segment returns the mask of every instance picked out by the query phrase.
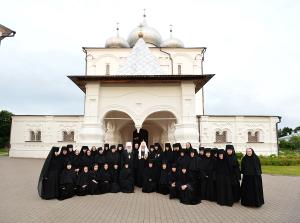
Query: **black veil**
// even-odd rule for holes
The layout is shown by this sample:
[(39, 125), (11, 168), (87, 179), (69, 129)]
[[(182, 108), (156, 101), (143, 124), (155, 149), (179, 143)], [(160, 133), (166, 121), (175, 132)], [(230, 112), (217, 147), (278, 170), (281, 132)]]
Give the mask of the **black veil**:
[(38, 184), (38, 188), (37, 186), (39, 196), (42, 197), (44, 196), (43, 189), (43, 181), (44, 177), (48, 174), (48, 171), (50, 166), (51, 160), (54, 156), (54, 153), (59, 151), (59, 147), (52, 147), (45, 161), (40, 174)]

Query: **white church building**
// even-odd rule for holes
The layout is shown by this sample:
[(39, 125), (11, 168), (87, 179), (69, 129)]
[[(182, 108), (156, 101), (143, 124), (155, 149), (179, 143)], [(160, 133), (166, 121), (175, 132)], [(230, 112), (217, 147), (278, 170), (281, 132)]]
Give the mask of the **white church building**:
[(127, 40), (119, 36), (118, 27), (116, 36), (109, 38), (106, 42), (104, 47), (83, 47), (86, 64), (85, 74), (68, 76), (70, 80), (74, 82), (85, 94), (84, 115), (14, 115), (12, 120), (10, 157), (33, 157), (37, 158), (46, 157), (51, 147), (72, 144), (78, 149), (83, 145), (102, 147), (104, 143), (114, 144), (123, 143), (127, 141), (139, 142), (145, 140), (149, 145), (159, 141), (162, 145), (167, 142), (173, 143), (178, 142), (182, 143), (189, 142), (196, 148), (200, 146), (214, 148), (224, 148), (226, 144), (233, 144), (237, 151), (244, 151), (248, 147), (253, 147), (258, 154), (278, 154), (277, 124), (281, 121), (279, 116), (217, 115), (204, 115), (204, 100), (203, 87), (212, 78), (217, 78), (212, 74), (203, 74), (203, 64), (206, 47), (186, 47), (179, 39), (172, 37), (172, 27), (169, 39), (163, 40), (157, 30), (148, 26), (144, 14), (144, 21), (130, 33)]

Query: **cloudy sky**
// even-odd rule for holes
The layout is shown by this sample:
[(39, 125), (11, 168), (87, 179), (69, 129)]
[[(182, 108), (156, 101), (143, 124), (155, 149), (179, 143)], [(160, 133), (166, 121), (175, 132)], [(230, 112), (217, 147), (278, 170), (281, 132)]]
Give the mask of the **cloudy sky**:
[(156, 28), (165, 40), (168, 36), (169, 24), (173, 24), (174, 29), (173, 34), (184, 42), (186, 46), (203, 46), (207, 47), (203, 72), (217, 75), (205, 86), (205, 106), (206, 114), (259, 115), (278, 115), (283, 117), (280, 127), (287, 126), (294, 127), (300, 125), (300, 1), (282, 0), (224, 0), (144, 1), (138, 0), (134, 1), (68, 0), (53, 0), (49, 1), (35, 0), (0, 0), (0, 23), (16, 31), (16, 36), (2, 41), (0, 48), (0, 110), (5, 109), (17, 114), (83, 114), (84, 93), (65, 76), (84, 74), (84, 55), (81, 46), (103, 46), (107, 38), (115, 34), (115, 24), (120, 21), (120, 34), (126, 38), (131, 30), (142, 21), (143, 8), (147, 9), (147, 20), (149, 25)]

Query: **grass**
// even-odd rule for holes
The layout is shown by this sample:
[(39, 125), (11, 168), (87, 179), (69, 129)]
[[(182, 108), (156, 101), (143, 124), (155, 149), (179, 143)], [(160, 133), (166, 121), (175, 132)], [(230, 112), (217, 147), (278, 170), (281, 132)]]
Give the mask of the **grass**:
[(262, 168), (262, 172), (265, 174), (284, 175), (291, 176), (300, 176), (300, 166), (269, 166), (263, 165)]
[(0, 148), (0, 156), (8, 156), (8, 150), (4, 148)]

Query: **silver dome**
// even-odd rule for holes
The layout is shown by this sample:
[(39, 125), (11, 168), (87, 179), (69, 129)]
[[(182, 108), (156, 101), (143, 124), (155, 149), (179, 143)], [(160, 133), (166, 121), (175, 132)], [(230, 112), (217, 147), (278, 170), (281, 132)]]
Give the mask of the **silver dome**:
[(183, 42), (180, 40), (176, 38), (170, 37), (172, 38), (169, 38), (162, 42), (160, 46), (162, 47), (175, 48), (183, 48), (184, 46)]
[(128, 37), (127, 42), (129, 43), (130, 47), (133, 47), (142, 34), (142, 36), (145, 42), (148, 43), (154, 44), (155, 46), (159, 47), (161, 43), (161, 36), (157, 30), (153, 28), (148, 26), (145, 20), (144, 21), (143, 23), (142, 23), (131, 32)]
[(105, 47), (106, 48), (129, 48), (129, 45), (127, 41), (123, 38), (118, 36), (113, 36), (115, 37), (110, 37), (110, 38), (106, 40)]

